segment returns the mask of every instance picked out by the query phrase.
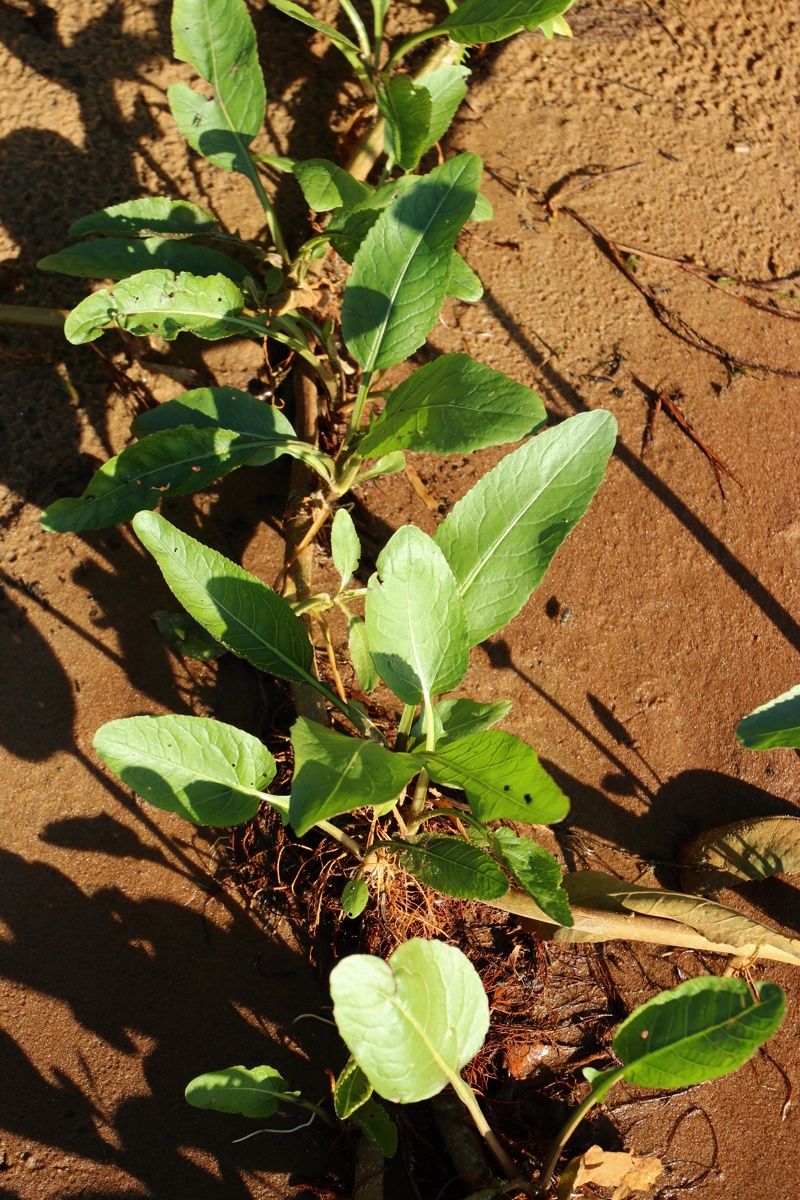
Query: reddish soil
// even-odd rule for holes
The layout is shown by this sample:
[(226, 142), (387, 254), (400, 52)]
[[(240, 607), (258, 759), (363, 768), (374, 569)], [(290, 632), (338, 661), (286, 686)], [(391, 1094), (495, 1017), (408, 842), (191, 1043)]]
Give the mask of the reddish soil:
[[(549, 222), (539, 201), (576, 171), (597, 170), (598, 180), (558, 197), (604, 235), (641, 251), (690, 261), (738, 278), (769, 280), (797, 271), (797, 21), (779, 0), (736, 6), (713, 0), (576, 4), (573, 43), (525, 36), (476, 62), (476, 78), (449, 145), (483, 154), (496, 218), (463, 239), (462, 250), (487, 286), (481, 305), (447, 307), (427, 351), (466, 350), (539, 390), (555, 419), (604, 406), (620, 420), (620, 441), (602, 490), (526, 608), (503, 635), (476, 650), (465, 692), (515, 701), (505, 727), (533, 743), (574, 804), (556, 839), (569, 865), (606, 867), (626, 878), (675, 885), (671, 865), (682, 842), (699, 830), (747, 816), (796, 813), (800, 767), (791, 751), (756, 754), (739, 749), (733, 731), (742, 714), (799, 681), (800, 620), (797, 378), (767, 370), (800, 371), (800, 324), (744, 305), (668, 265), (637, 256), (635, 275), (707, 340), (760, 367), (737, 371), (669, 330), (588, 229), (562, 210)], [(287, 1196), (322, 1172), (329, 1145), (315, 1132), (230, 1144), (243, 1125), (188, 1109), (181, 1091), (194, 1072), (234, 1062), (271, 1062), (311, 1095), (325, 1093), (324, 1067), (338, 1052), (324, 1025), (291, 1021), (327, 1002), (286, 924), (260, 915), (214, 878), (211, 842), (171, 816), (143, 809), (99, 767), (90, 739), (103, 721), (142, 711), (204, 712), (259, 731), (269, 698), (246, 665), (224, 658), (216, 668), (178, 661), (157, 637), (149, 613), (170, 604), (157, 572), (125, 530), (59, 538), (40, 532), (38, 511), (57, 496), (81, 491), (96, 464), (124, 444), (137, 398), (109, 377), (110, 359), (162, 400), (184, 390), (159, 364), (192, 372), (184, 378), (245, 386), (259, 365), (253, 346), (152, 347), (132, 366), (118, 343), (99, 343), (109, 360), (65, 344), (59, 331), (1, 326), (4, 526), (2, 557), (4, 816), (0, 888), (3, 1084), (0, 1194), (10, 1198), (175, 1196), (178, 1200)], [(154, 191), (205, 203), (246, 236), (259, 226), (245, 183), (195, 161), (171, 124), (163, 88), (191, 71), (170, 61), (168, 3), (89, 0), (26, 17), (24, 3), (0, 4), (5, 101), (0, 119), (0, 300), (68, 307), (86, 293), (84, 283), (36, 273), (35, 260), (65, 245), (68, 222), (107, 204)], [(791, 969), (765, 966), (753, 972), (788, 989), (791, 1015), (765, 1052), (730, 1079), (643, 1103), (618, 1089), (589, 1137), (665, 1160), (659, 1195), (715, 1200), (788, 1200), (798, 1194), (798, 1108), (785, 1105), (799, 1076), (796, 1029), (800, 985)], [(619, 944), (551, 950), (541, 1003), (549, 1028), (514, 1046), (512, 1067), (530, 1078), (531, 1123), (539, 1121), (535, 1088), (544, 1078), (573, 1079), (585, 1027), (616, 1020), (655, 989), (721, 964)], [(255, 3), (271, 102), (264, 148), (297, 155), (337, 153), (333, 131), (345, 75), (336, 56)], [(194, 505), (173, 503), (166, 513), (271, 582), (282, 552), (275, 522), (287, 477), (265, 471), (232, 477)], [(465, 461), (419, 456), (414, 465), (443, 512), (502, 451)], [(377, 524), (435, 523), (403, 476), (365, 488), (363, 502)], [(725, 898), (798, 936), (797, 889), (781, 877)], [(639, 453), (654, 394), (671, 392), (698, 435), (736, 475), (719, 487), (709, 460), (662, 411), (646, 454)], [(296, 223), (289, 183), (277, 195), (286, 226)]]

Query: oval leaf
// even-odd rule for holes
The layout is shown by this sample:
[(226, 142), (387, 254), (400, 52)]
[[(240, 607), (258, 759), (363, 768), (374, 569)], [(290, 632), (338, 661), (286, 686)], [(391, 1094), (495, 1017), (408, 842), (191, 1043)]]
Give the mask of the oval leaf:
[(432, 108), (432, 94), (424, 87), (418, 86), (407, 75), (397, 74), (391, 78), (386, 86), (377, 90), (377, 103), (386, 122), (386, 153), (407, 171), (412, 171), (417, 165), (425, 149), (434, 142), (429, 139), (429, 131)]
[(346, 1120), (369, 1099), (373, 1091), (372, 1085), (351, 1056), (336, 1081), (334, 1088), (334, 1106), (337, 1118), (342, 1121)]
[(501, 629), (520, 611), (533, 589), (539, 585), (558, 547), (581, 519), (602, 480), (616, 437), (617, 423), (610, 413), (599, 411), (576, 415), (524, 444), (494, 467), (459, 501), (437, 531), (436, 539), (457, 578), (466, 611), (471, 646)]
[(301, 1094), (296, 1091), (290, 1091), (286, 1082), (276, 1070), (268, 1066), (261, 1066), (251, 1069), (239, 1065), (225, 1070), (207, 1073), (197, 1077), (190, 1082), (185, 1091), (185, 1097), (189, 1104), (197, 1108), (244, 1115), (253, 1118), (267, 1118), (274, 1114), (280, 1103), (296, 1101)]
[(706, 891), (734, 885), (742, 881), (764, 879), (776, 874), (800, 874), (800, 818), (788, 816), (750, 819), (733, 823), (705, 832), (692, 840), (682, 851), (680, 857), (683, 867), (681, 885), (690, 891)]
[(253, 273), (220, 252), (203, 246), (189, 244), (184, 241), (158, 237), (138, 238), (109, 237), (79, 244), (39, 260), (37, 268), (85, 278), (121, 280), (150, 269), (164, 268), (177, 273), (184, 271), (198, 276), (223, 275), (240, 286)]
[(421, 367), (393, 390), (382, 413), (359, 444), (359, 454), (369, 458), (399, 449), (442, 453), (463, 453), (525, 438), (546, 423), (546, 411), (540, 398), (528, 388), (463, 354), (446, 354)]
[(447, 290), (448, 296), (466, 303), (478, 303), (484, 294), (483, 286), (479, 278), (457, 251), (453, 251), (451, 259), (451, 267)]
[(219, 642), (263, 671), (294, 681), (317, 684), (312, 674), (313, 650), (305, 630), (287, 602), (264, 583), (231, 561), (178, 530), (163, 518), (154, 513), (139, 513), (134, 520), (134, 529), (143, 544), (154, 556), (170, 589), (187, 611)]
[(177, 813), (195, 824), (218, 826), (236, 825), (248, 820), (256, 813), (262, 798), (261, 793), (275, 775), (275, 760), (258, 739), (229, 725), (206, 718), (175, 715), (133, 717), (114, 721), (102, 726), (95, 736), (93, 744), (100, 758), (118, 778), (141, 797), (158, 808)]
[(352, 517), (346, 509), (339, 508), (336, 513), (331, 528), (331, 551), (334, 564), (342, 579), (342, 588), (346, 586), (358, 567), (361, 555), (361, 546)]
[(330, 979), (335, 1019), (341, 1036), (377, 1093), (386, 1099), (402, 1103), (417, 1102), (435, 1095), (461, 1071), (482, 1046), (489, 1024), (488, 1002), (478, 974), (460, 950), (439, 941), (410, 940), (402, 944), (386, 962), (372, 956), (352, 954), (334, 966)]
[(69, 228), (70, 237), (79, 237), (92, 234), (128, 236), (168, 235), (172, 237), (185, 237), (216, 232), (218, 221), (213, 215), (197, 205), (184, 200), (173, 200), (161, 197), (144, 197), (111, 206), (75, 221)]
[(429, 93), (431, 100), (431, 108), (426, 139), (422, 149), (423, 154), (444, 136), (449, 128), (456, 113), (466, 94), (467, 88), (467, 80), (471, 72), (468, 68), (462, 65), (445, 65), (414, 80), (418, 88), (423, 88)]
[(761, 750), (776, 748), (800, 748), (800, 684), (774, 699), (761, 706), (742, 719), (736, 729), (736, 735), (740, 743), (747, 748)]
[(347, 347), (369, 376), (376, 370), (386, 368), (405, 359), (422, 344), (435, 322), (446, 295), (450, 272), (450, 255), (457, 235), (473, 209), (482, 174), (481, 160), (473, 154), (461, 154), (433, 169), (427, 176), (415, 178), (383, 212), (363, 240), (353, 262), (353, 270), (345, 289), (342, 311), (342, 331)]
[(464, 0), (447, 19), (431, 31), (432, 35), (447, 32), (454, 41), (469, 45), (502, 40), (524, 30), (533, 31), (561, 16), (571, 7), (573, 0)]
[[(131, 424), (131, 431), (138, 437), (163, 429), (190, 426), (198, 429), (216, 427), (267, 439), (295, 439), (296, 435), (292, 425), (278, 408), (258, 400), (248, 393), (232, 387), (207, 387), (187, 391), (174, 399), (163, 403), (138, 415)], [(258, 456), (259, 466), (269, 460)]]
[(494, 860), (477, 847), (459, 838), (442, 835), (432, 835), (404, 848), (398, 857), (403, 868), (429, 887), (455, 898), (489, 900), (505, 895), (509, 889), (508, 881)]
[(320, 820), (348, 812), (366, 805), (380, 805), (396, 798), (420, 767), (416, 756), (393, 752), (374, 742), (345, 735), (300, 717), (293, 726), (291, 735), (295, 764), (289, 812), (291, 825), (300, 837)]
[(491, 834), (491, 847), (498, 859), (522, 889), (536, 900), (540, 908), (561, 926), (572, 927), (574, 923), (566, 893), (563, 888), (561, 867), (553, 855), (527, 837), (518, 836), (507, 828), (499, 828)]
[(396, 532), (378, 557), (378, 574), (370, 580), (365, 609), (366, 627), (371, 655), (377, 671), (394, 693), (406, 704), (415, 704), (433, 694), (450, 690), (460, 682), (468, 669), (469, 655), (465, 617), (456, 581), (443, 555), (433, 540), (414, 526), (405, 526)]
[(369, 900), (369, 890), (367, 885), (362, 879), (353, 879), (348, 882), (343, 890), (341, 901), (342, 909), (346, 917), (350, 919), (355, 919), (363, 912)]
[[(467, 699), (451, 698), (440, 701), (433, 706), (433, 711), (437, 740), (442, 739), (453, 741), (471, 734), (486, 730), (504, 718), (512, 707), (511, 701), (500, 701), (484, 704)], [(413, 737), (418, 740), (425, 740), (424, 713), (415, 721), (411, 731)]]
[(370, 652), (365, 623), (360, 617), (352, 616), (348, 623), (348, 646), (350, 658), (358, 683), (364, 692), (369, 693), (377, 687), (380, 678), (376, 669)]
[(329, 161), (322, 159), (297, 160), (293, 165), (292, 172), (298, 180), (309, 207), (318, 212), (325, 212), (347, 205), (355, 205), (367, 199), (372, 193), (372, 187), (354, 178), (349, 172)]
[(569, 801), (555, 782), (542, 767), (534, 750), (526, 743), (508, 733), (492, 730), (465, 736), (455, 741), (439, 744), (433, 752), (418, 751), (434, 782), (456, 786), (464, 790), (472, 811), (479, 821), (486, 822), (502, 819), (522, 821), (531, 824), (548, 824), (562, 820), (569, 810)]

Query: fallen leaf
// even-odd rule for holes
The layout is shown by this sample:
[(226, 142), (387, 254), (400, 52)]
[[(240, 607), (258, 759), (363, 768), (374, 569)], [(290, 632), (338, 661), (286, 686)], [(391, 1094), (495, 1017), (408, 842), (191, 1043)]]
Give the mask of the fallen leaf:
[(689, 891), (707, 892), (734, 885), (744, 880), (760, 880), (776, 874), (800, 874), (800, 817), (774, 816), (739, 821), (707, 831), (690, 841), (682, 850), (680, 860), (684, 868), (681, 881)]
[(574, 1195), (581, 1195), (578, 1189), (587, 1184), (616, 1189), (611, 1200), (625, 1200), (632, 1192), (647, 1193), (662, 1174), (663, 1168), (661, 1161), (655, 1157), (637, 1157), (625, 1152), (606, 1152), (599, 1146), (593, 1146), (582, 1155), (571, 1160), (562, 1174), (558, 1189), (558, 1200), (567, 1200)]

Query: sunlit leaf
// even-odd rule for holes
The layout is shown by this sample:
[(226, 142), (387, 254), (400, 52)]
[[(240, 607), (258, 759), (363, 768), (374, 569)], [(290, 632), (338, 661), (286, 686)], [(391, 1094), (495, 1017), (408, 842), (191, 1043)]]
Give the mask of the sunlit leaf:
[(352, 517), (346, 509), (340, 508), (336, 513), (331, 528), (331, 551), (334, 564), (342, 579), (342, 586), (346, 587), (359, 565), (361, 554), (361, 546)]
[[(506, 716), (512, 706), (511, 701), (500, 701), (484, 704), (464, 698), (447, 698), (436, 703), (433, 707), (434, 723), (437, 741), (443, 739), (450, 741), (489, 729)], [(424, 720), (422, 713), (412, 727), (411, 733), (416, 740), (425, 739)]]
[(572, 927), (574, 923), (566, 893), (562, 886), (562, 870), (554, 856), (529, 838), (515, 834), (509, 829), (501, 827), (493, 831), (490, 836), (490, 844), (495, 855), (521, 888), (535, 899), (541, 909), (561, 926)]
[(347, 205), (356, 205), (368, 198), (373, 190), (370, 186), (354, 178), (349, 172), (329, 161), (322, 159), (307, 159), (294, 162), (292, 172), (298, 180), (309, 207), (318, 212), (326, 212)]
[(509, 888), (508, 880), (494, 860), (478, 847), (457, 837), (442, 835), (422, 836), (417, 842), (408, 844), (397, 857), (403, 868), (429, 887), (455, 898), (489, 900), (505, 895)]
[(346, 884), (342, 894), (341, 903), (344, 914), (350, 919), (355, 919), (363, 912), (369, 900), (369, 890), (367, 884), (361, 879), (352, 879)]
[(448, 296), (466, 303), (477, 303), (482, 297), (484, 293), (483, 286), (479, 278), (457, 251), (453, 251), (451, 262), (451, 270), (447, 288)]
[(218, 221), (212, 214), (199, 206), (188, 201), (148, 196), (114, 205), (79, 219), (68, 228), (70, 236), (79, 237), (91, 234), (102, 234), (110, 236), (144, 236), (162, 235), (174, 238), (214, 233), (218, 226)]
[(301, 1094), (297, 1091), (291, 1091), (287, 1083), (276, 1070), (268, 1066), (260, 1066), (250, 1070), (240, 1065), (220, 1071), (205, 1073), (192, 1080), (185, 1090), (187, 1103), (197, 1108), (244, 1115), (251, 1118), (270, 1118), (282, 1102), (295, 1102)]
[(741, 744), (749, 749), (764, 750), (774, 748), (800, 748), (800, 684), (756, 709), (741, 720), (736, 730), (736, 736)]
[(354, 616), (348, 620), (348, 647), (351, 662), (359, 684), (364, 692), (369, 693), (377, 687), (380, 677), (371, 656), (365, 622), (360, 617)]
[(373, 1091), (372, 1085), (354, 1059), (350, 1057), (337, 1079), (334, 1088), (334, 1106), (337, 1118), (342, 1121), (346, 1120), (369, 1099)]
[(158, 237), (138, 238), (109, 237), (81, 243), (39, 260), (37, 266), (40, 270), (52, 271), (76, 277), (121, 280), (150, 269), (166, 269), (176, 273), (189, 272), (197, 276), (223, 275), (238, 285), (254, 273), (218, 251), (178, 239)]

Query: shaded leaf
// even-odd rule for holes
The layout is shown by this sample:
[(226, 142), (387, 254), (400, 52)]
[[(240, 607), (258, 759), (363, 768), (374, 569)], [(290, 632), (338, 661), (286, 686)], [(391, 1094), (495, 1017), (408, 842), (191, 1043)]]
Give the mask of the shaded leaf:
[(117, 204), (81, 218), (71, 224), (68, 232), (73, 238), (93, 234), (136, 236), (162, 235), (173, 237), (188, 237), (216, 232), (218, 221), (212, 214), (199, 206), (188, 201), (149, 196)]
[(359, 63), (359, 49), (350, 39), (333, 27), (319, 20), (293, 0), (269, 0), (271, 6), (320, 33), (324, 34), (338, 50), (344, 53), (348, 61)]
[(574, 416), (528, 441), (486, 474), (456, 505), (436, 532), (436, 539), (455, 574), (466, 609), (470, 643), (474, 645), (501, 629), (518, 613), (535, 587), (540, 583), (558, 547), (582, 517), (601, 482), (616, 439), (617, 422), (609, 412), (597, 411)]
[(407, 75), (396, 74), (377, 93), (377, 103), (386, 122), (385, 138), (387, 154), (409, 172), (418, 165), (423, 151), (437, 139), (429, 140), (429, 130), (432, 107), (431, 93), (424, 86), (418, 86)]
[(741, 720), (736, 730), (736, 735), (740, 743), (747, 748), (761, 750), (776, 748), (800, 748), (800, 684), (756, 709)]
[(398, 856), (401, 866), (427, 886), (454, 898), (489, 900), (505, 895), (509, 888), (508, 881), (494, 860), (478, 847), (457, 837), (442, 835), (432, 835), (420, 838), (417, 842), (406, 844)]
[[(437, 741), (442, 738), (451, 741), (488, 729), (506, 716), (512, 706), (511, 701), (500, 701), (484, 704), (467, 699), (449, 698), (440, 701), (433, 706), (433, 714)], [(412, 726), (411, 735), (418, 740), (424, 740), (425, 736), (423, 713)]]
[(387, 1159), (393, 1157), (397, 1150), (398, 1144), (398, 1136), (396, 1126), (381, 1104), (371, 1098), (352, 1114), (352, 1119), (361, 1130)]
[(346, 509), (338, 508), (332, 523), (331, 532), (331, 551), (334, 564), (342, 579), (342, 588), (346, 586), (357, 569), (360, 561), (361, 553), (361, 546), (352, 517)]
[(287, 1083), (275, 1069), (264, 1065), (249, 1070), (243, 1066), (235, 1066), (221, 1071), (211, 1072), (198, 1076), (190, 1082), (185, 1091), (185, 1097), (189, 1104), (197, 1108), (239, 1114), (252, 1118), (267, 1118), (274, 1114), (280, 1103), (296, 1101), (301, 1094), (297, 1091), (290, 1091)]
[(334, 1108), (338, 1119), (342, 1121), (346, 1120), (369, 1099), (373, 1091), (372, 1085), (354, 1059), (350, 1057), (337, 1079), (334, 1088)]
[(465, 736), (456, 740), (439, 744), (431, 752), (420, 749), (418, 753), (434, 781), (463, 789), (474, 815), (483, 823), (502, 819), (518, 820), (531, 824), (548, 824), (564, 819), (570, 804), (562, 791), (541, 765), (533, 748), (513, 735), (500, 731), (491, 730)]
[(179, 333), (190, 331), (207, 340), (215, 340), (240, 331), (247, 326), (239, 318), (243, 308), (243, 298), (238, 288), (224, 276), (197, 277), (184, 272), (178, 275), (166, 270), (149, 270), (117, 283), (113, 290), (103, 289), (88, 296), (67, 316), (64, 335), (75, 345), (99, 338), (107, 324), (114, 322), (122, 329), (137, 336), (157, 335), (172, 341)]
[(373, 189), (368, 185), (354, 178), (349, 172), (329, 161), (322, 159), (295, 160), (291, 171), (298, 180), (309, 207), (318, 212), (325, 212), (347, 205), (356, 205), (365, 200), (372, 194)]
[(479, 157), (462, 153), (421, 177), (415, 177), (380, 215), (363, 240), (353, 260), (353, 270), (345, 288), (342, 312), (342, 331), (347, 347), (368, 375), (402, 361), (421, 345), (435, 322), (446, 294), (450, 273), (450, 254), (459, 231), (473, 209), (483, 169)]
[(484, 293), (483, 285), (477, 275), (457, 251), (453, 251), (451, 262), (451, 269), (447, 289), (447, 295), (455, 299), (468, 303), (477, 303), (482, 297)]
[(253, 272), (216, 250), (174, 239), (159, 237), (137, 238), (110, 237), (81, 243), (39, 260), (37, 267), (42, 270), (52, 271), (78, 277), (120, 280), (150, 269), (166, 269), (176, 273), (186, 271), (198, 276), (223, 275), (240, 286)]
[(502, 373), (475, 361), (465, 354), (444, 354), (419, 368), (391, 392), (384, 409), (359, 444), (359, 453), (368, 458), (398, 449), (443, 453), (468, 453), (476, 449), (521, 440), (537, 430), (546, 422), (546, 411), (540, 398), (530, 389), (515, 382)]
[(355, 919), (363, 912), (369, 900), (369, 890), (367, 884), (361, 879), (352, 879), (344, 887), (341, 900), (342, 909), (346, 917), (350, 919)]
[(463, 677), (469, 665), (465, 618), (455, 579), (443, 555), (433, 540), (414, 526), (406, 526), (395, 532), (377, 559), (378, 574), (370, 579), (365, 608), (366, 628), (371, 655), (377, 671), (394, 693), (406, 704), (414, 704), (437, 693), (451, 690)]
[(316, 683), (312, 673), (313, 651), (305, 629), (286, 601), (265, 584), (220, 554), (178, 530), (163, 518), (154, 513), (139, 513), (134, 520), (134, 529), (143, 544), (154, 556), (170, 589), (182, 605), (216, 640), (263, 671), (297, 682)]
[(521, 888), (536, 900), (540, 908), (562, 926), (571, 928), (574, 924), (567, 895), (562, 886), (562, 871), (558, 862), (552, 854), (529, 838), (517, 835), (507, 828), (499, 828), (490, 834), (490, 844), (495, 855)]
[(107, 723), (98, 730), (93, 744), (100, 758), (119, 779), (144, 799), (158, 808), (177, 813), (195, 824), (218, 826), (236, 825), (248, 820), (256, 813), (262, 798), (260, 794), (276, 774), (274, 758), (258, 739), (232, 726), (206, 718), (176, 715), (131, 717)]
[(369, 693), (377, 687), (380, 678), (374, 664), (370, 651), (365, 622), (357, 616), (352, 616), (348, 622), (348, 646), (350, 659), (359, 684), (364, 692)]
[(161, 633), (172, 648), (182, 656), (202, 661), (211, 661), (226, 653), (225, 648), (212, 638), (202, 626), (186, 613), (176, 613), (158, 609), (152, 615)]
[(749, 819), (729, 824), (705, 832), (690, 841), (682, 850), (680, 860), (685, 869), (682, 873), (682, 884), (688, 891), (706, 891), (734, 885), (744, 880), (764, 879), (776, 874), (800, 874), (800, 817), (779, 816)]
[[(292, 425), (278, 408), (257, 400), (247, 392), (231, 387), (205, 387), (185, 392), (176, 398), (139, 414), (131, 424), (131, 431), (138, 437), (163, 429), (190, 426), (198, 429), (216, 427), (267, 439), (297, 438)], [(258, 457), (259, 465), (271, 460)]]
[(178, 128), (192, 148), (219, 167), (239, 172), (256, 181), (258, 174), (247, 149), (263, 123), (266, 103), (266, 92), (258, 55), (255, 33), (245, 0), (175, 0), (172, 12), (173, 49), (176, 58), (190, 64), (211, 87), (214, 94), (209, 99), (181, 81), (168, 87), (168, 99)]
[(295, 758), (295, 765), (289, 811), (290, 821), (297, 835), (301, 836), (320, 820), (351, 811), (359, 807), (387, 802), (397, 796), (419, 770), (419, 761), (415, 756), (393, 752), (374, 742), (344, 735), (301, 717), (293, 725), (291, 735)]
[(425, 89), (430, 94), (431, 104), (427, 135), (422, 150), (423, 154), (444, 136), (449, 128), (456, 113), (466, 94), (468, 77), (471, 73), (469, 69), (462, 65), (446, 65), (424, 75), (415, 80), (417, 87)]
[(479, 975), (461, 951), (442, 942), (411, 939), (399, 946), (386, 962), (373, 956), (354, 954), (340, 961), (329, 976), (335, 1019), (342, 1038), (379, 1095), (398, 1103), (412, 1103), (435, 1095), (452, 1080), (480, 1049), (489, 1026), (488, 1002)]

